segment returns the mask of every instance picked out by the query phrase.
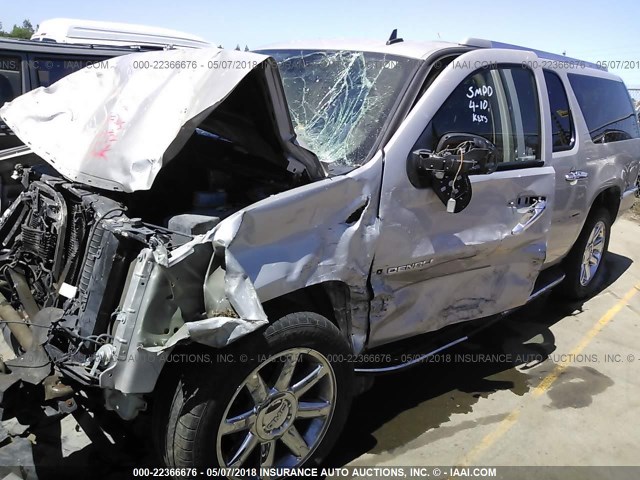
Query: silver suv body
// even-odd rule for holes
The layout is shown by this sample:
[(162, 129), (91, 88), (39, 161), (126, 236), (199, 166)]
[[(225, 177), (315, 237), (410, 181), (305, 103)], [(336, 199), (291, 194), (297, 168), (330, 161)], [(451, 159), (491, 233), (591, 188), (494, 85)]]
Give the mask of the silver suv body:
[[(1, 218), (3, 319), (20, 360), (5, 364), (12, 377), (2, 383), (7, 399), (15, 385), (44, 383), (47, 401), (64, 398), (83, 388), (103, 392), (105, 406), (129, 420), (150, 405), (157, 414), (161, 453), (167, 464), (262, 467), (311, 465), (320, 461), (339, 434), (361, 374), (391, 371), (407, 366), (387, 355), (366, 357), (409, 338), (427, 338), (423, 358), (468, 338), (457, 330), (517, 308), (552, 287), (562, 288), (569, 297), (595, 294), (601, 282), (611, 223), (634, 201), (640, 157), (640, 132), (629, 95), (620, 79), (586, 62), (487, 41), (412, 43), (392, 39), (387, 43), (339, 43), (280, 45), (255, 53), (212, 50), (139, 53), (110, 60), (106, 69), (82, 70), (47, 88), (20, 97), (0, 110), (0, 115), (34, 153), (58, 172), (17, 168), (26, 190)], [(35, 375), (28, 362), (51, 361)]]

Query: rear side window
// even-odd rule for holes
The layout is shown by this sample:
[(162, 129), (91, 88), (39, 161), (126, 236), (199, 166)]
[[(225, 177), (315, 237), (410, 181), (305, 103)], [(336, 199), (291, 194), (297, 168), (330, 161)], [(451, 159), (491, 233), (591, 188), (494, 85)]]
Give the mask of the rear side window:
[(0, 107), (6, 102), (9, 102), (22, 93), (22, 85), (21, 62), (19, 57), (7, 56), (0, 55)]
[(504, 66), (475, 72), (464, 80), (453, 92), (432, 119), (416, 144), (418, 148), (424, 148), (434, 151), (442, 137), (449, 133), (473, 134), (481, 136), (494, 144), (497, 149), (497, 161), (501, 164), (509, 164), (516, 167), (526, 162), (540, 160), (540, 118), (538, 98), (534, 74), (529, 70), (521, 67)]
[(544, 76), (549, 98), (550, 108), (550, 120), (553, 142), (553, 152), (563, 151), (571, 149), (574, 143), (574, 139), (573, 120), (566, 92), (562, 82), (559, 76), (553, 72), (545, 70)]
[(587, 125), (593, 143), (607, 143), (640, 137), (640, 131), (637, 120), (628, 91), (622, 82), (618, 81), (576, 74), (569, 74), (568, 77)]
[(89, 60), (85, 58), (62, 59), (58, 58), (45, 58), (41, 57), (36, 59), (33, 63), (37, 76), (37, 86), (47, 87), (66, 76), (86, 66), (99, 61), (95, 59)]

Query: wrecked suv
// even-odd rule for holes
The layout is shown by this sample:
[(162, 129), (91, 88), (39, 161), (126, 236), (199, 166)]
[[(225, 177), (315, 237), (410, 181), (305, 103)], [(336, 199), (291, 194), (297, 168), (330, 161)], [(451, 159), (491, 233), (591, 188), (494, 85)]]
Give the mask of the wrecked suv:
[[(386, 44), (368, 43), (279, 46), (256, 54), (212, 49), (134, 54), (109, 60), (107, 68), (78, 71), (49, 87), (23, 95), (0, 110), (1, 117), (46, 165), (15, 170), (25, 190), (1, 217), (0, 313), (6, 338), (17, 358), (2, 363), (2, 401), (7, 411), (18, 408), (22, 394), (70, 410), (81, 390), (128, 420), (149, 409), (154, 415), (154, 442), (167, 465), (242, 467), (249, 476), (270, 477), (278, 474), (258, 467), (294, 467), (319, 463), (341, 432), (353, 395), (365, 388), (364, 375), (398, 370), (468, 338), (465, 328), (485, 324), (557, 285), (568, 297), (581, 298), (595, 293), (601, 283), (611, 223), (633, 201), (640, 157), (640, 134), (629, 96), (620, 79), (592, 65), (521, 48), (472, 39), (459, 44), (403, 42), (393, 38)], [(409, 351), (407, 339), (420, 339), (422, 354), (403, 364), (391, 351)]]

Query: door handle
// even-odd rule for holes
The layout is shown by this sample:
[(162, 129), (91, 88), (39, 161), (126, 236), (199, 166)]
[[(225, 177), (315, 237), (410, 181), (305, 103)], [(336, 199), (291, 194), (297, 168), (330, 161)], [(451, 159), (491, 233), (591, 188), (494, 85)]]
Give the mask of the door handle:
[(534, 224), (537, 220), (543, 213), (547, 206), (547, 202), (544, 198), (540, 198), (534, 203), (530, 206), (524, 214), (524, 218), (512, 229), (511, 234), (516, 235), (520, 234), (527, 230), (530, 226)]
[(579, 180), (588, 178), (589, 175), (588, 172), (576, 170), (572, 170), (567, 174), (565, 176), (565, 180), (573, 185)]

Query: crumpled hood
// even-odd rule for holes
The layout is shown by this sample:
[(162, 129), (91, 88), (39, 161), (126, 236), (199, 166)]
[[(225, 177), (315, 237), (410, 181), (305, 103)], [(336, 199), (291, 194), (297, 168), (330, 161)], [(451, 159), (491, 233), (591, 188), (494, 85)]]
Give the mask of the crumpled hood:
[[(208, 48), (199, 50), (185, 49), (140, 53), (117, 57), (73, 73), (47, 88), (39, 88), (17, 98), (0, 109), (0, 115), (21, 140), (66, 178), (96, 187), (128, 192), (149, 189), (160, 169), (179, 152), (198, 126), (206, 124), (205, 128), (259, 155), (292, 171), (306, 169), (311, 178), (325, 176), (315, 155), (297, 145), (276, 63), (269, 57), (253, 53)], [(242, 103), (242, 98), (252, 98), (251, 102)]]

